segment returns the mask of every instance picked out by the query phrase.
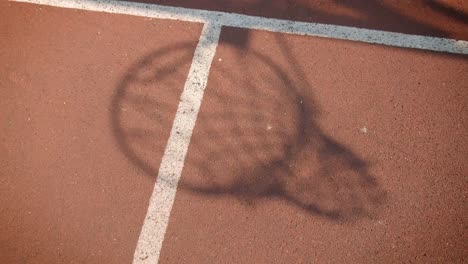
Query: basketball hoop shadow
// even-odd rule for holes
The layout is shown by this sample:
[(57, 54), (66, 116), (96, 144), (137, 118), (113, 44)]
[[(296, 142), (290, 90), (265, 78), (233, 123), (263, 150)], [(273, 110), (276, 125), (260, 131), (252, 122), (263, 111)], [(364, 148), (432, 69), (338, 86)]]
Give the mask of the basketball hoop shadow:
[[(385, 192), (379, 185), (375, 177), (370, 174), (367, 162), (352, 151), (326, 134), (320, 127), (317, 121), (319, 114), (317, 105), (311, 95), (303, 92), (310, 91), (307, 82), (297, 80), (271, 58), (256, 50), (240, 51), (238, 57), (249, 56), (249, 64), (238, 65), (243, 70), (234, 72), (223, 63), (213, 62), (210, 77), (190, 145), (183, 172), (178, 188), (208, 196), (232, 196), (246, 204), (252, 205), (266, 199), (283, 199), (290, 204), (313, 214), (337, 221), (349, 221), (364, 217), (372, 217), (385, 199)], [(119, 147), (131, 162), (151, 176), (156, 177), (159, 165), (152, 152), (156, 147), (164, 150), (176, 108), (168, 103), (179, 100), (181, 89), (174, 89), (174, 80), (186, 79), (187, 73), (179, 67), (191, 62), (193, 50), (191, 43), (181, 43), (160, 49), (146, 56), (130, 68), (119, 84), (112, 100), (111, 120), (114, 134)], [(237, 59), (232, 57), (230, 63)]]

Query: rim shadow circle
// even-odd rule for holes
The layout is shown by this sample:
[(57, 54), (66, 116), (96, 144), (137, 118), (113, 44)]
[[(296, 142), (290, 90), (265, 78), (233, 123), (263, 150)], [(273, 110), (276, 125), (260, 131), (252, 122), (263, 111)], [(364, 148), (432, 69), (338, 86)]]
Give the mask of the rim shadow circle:
[[(310, 89), (305, 82), (296, 79), (271, 58), (258, 51), (250, 49), (245, 53), (237, 53), (239, 57), (223, 58), (222, 62), (213, 61), (208, 82), (184, 167), (184, 175), (177, 186), (201, 195), (216, 196), (231, 196), (249, 204), (267, 198), (280, 198), (305, 211), (333, 220), (342, 220), (365, 216), (383, 201), (385, 194), (368, 170), (367, 163), (351, 150), (326, 134), (317, 122), (318, 108), (311, 95), (302, 94)], [(181, 94), (193, 56), (193, 43), (181, 43), (159, 49), (145, 56), (130, 67), (116, 88), (111, 105), (111, 121), (114, 136), (120, 149), (133, 164), (151, 177), (156, 177), (160, 163), (170, 132)], [(248, 65), (241, 57), (248, 56)]]

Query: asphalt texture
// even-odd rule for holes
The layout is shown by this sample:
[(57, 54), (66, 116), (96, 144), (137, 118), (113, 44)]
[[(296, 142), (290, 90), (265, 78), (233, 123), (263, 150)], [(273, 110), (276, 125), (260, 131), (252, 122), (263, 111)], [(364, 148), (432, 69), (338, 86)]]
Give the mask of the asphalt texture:
[[(467, 221), (468, 127), (468, 56), (314, 37), (223, 27), (180, 180), (160, 256), (159, 263), (466, 263), (468, 256)], [(203, 25), (195, 23), (75, 10), (4, 1), (0, 3), (0, 198), (0, 263), (131, 263), (182, 92)], [(323, 23), (467, 40), (468, 5), (463, 1), (348, 1), (340, 3), (329, 1), (169, 1), (159, 0), (152, 3), (302, 21)]]

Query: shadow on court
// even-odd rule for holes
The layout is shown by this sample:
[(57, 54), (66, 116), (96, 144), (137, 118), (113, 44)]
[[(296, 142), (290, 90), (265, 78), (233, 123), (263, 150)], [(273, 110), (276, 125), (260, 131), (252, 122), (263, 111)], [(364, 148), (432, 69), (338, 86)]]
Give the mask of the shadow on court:
[[(314, 87), (302, 68), (295, 60), (286, 41), (278, 34), (274, 41), (290, 64), (282, 65), (258, 50), (252, 49), (242, 43), (248, 36), (246, 30), (223, 30), (218, 49), (225, 44), (232, 52), (227, 64), (216, 60), (212, 64), (210, 76), (185, 163), (182, 177), (178, 187), (201, 195), (214, 197), (227, 196), (233, 197), (248, 206), (254, 206), (258, 202), (271, 199), (281, 199), (312, 214), (336, 221), (351, 221), (364, 217), (374, 217), (387, 195), (374, 176), (370, 174), (368, 163), (346, 146), (326, 134), (319, 126), (320, 111), (313, 94)], [(168, 102), (178, 101), (181, 89), (174, 89), (173, 82), (179, 78), (186, 79), (188, 74), (178, 66), (191, 62), (193, 43), (178, 43), (155, 51), (142, 58), (131, 67), (118, 85), (112, 103), (111, 119), (116, 140), (121, 150), (133, 163), (152, 177), (157, 177), (159, 165), (152, 158), (152, 150), (166, 145), (169, 132), (163, 131), (162, 127), (171, 127), (176, 109), (171, 109)]]
[(331, 1), (269, 0), (200, 0), (196, 1), (176, 0), (129, 0), (133, 2), (149, 3), (197, 9), (239, 13), (256, 16), (267, 17), (299, 21), (331, 24), (373, 29), (411, 34), (460, 39), (468, 39), (468, 33), (465, 29), (468, 24), (468, 13), (462, 1), (443, 1), (417, 0), (404, 2), (390, 0), (356, 1)]

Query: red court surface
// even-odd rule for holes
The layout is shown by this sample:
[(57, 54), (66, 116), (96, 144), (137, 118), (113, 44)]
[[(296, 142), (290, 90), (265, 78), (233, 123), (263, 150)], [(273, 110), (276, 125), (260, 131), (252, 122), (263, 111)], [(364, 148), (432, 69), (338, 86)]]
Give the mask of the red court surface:
[[(219, 39), (181, 175), (161, 249), (158, 263), (464, 263), (468, 260), (467, 220), (468, 128), (468, 56), (394, 47), (342, 40), (224, 27)], [(155, 184), (187, 78), (203, 25), (197, 23), (86, 11), (12, 2), (0, 2), (0, 198), (0, 263), (147, 263), (134, 254)], [(468, 39), (466, 17), (468, 6), (461, 1), (426, 2), (420, 1), (398, 5), (391, 1), (377, 1), (369, 6), (357, 1), (341, 4), (325, 1), (279, 1), (269, 5), (264, 1), (161, 1), (151, 2), (165, 5), (233, 12), (277, 18), (334, 24), (458, 39)]]
[(358, 0), (344, 1), (312, 0), (202, 0), (195, 1), (177, 0), (130, 0), (134, 2), (151, 3), (173, 6), (208, 10), (239, 13), (248, 15), (286, 19), (297, 21), (314, 22), (383, 30), (397, 32), (462, 39), (468, 40), (468, 6), (464, 0), (444, 0), (440, 1), (418, 0), (407, 1), (389, 0), (365, 1)]
[(461, 57), (342, 41), (317, 39), (256, 31), (249, 31), (249, 46), (240, 48), (235, 44), (247, 31), (235, 29), (225, 29), (222, 34), (197, 124), (195, 129), (162, 251), (160, 263), (341, 263), (462, 262), (466, 252), (465, 227), (466, 171), (468, 112), (466, 106), (468, 75), (468, 62)]
[[(1, 45), (1, 138), (1, 198), (0, 263), (130, 263), (153, 188), (155, 176), (149, 177), (146, 170), (131, 162), (139, 157), (155, 166), (160, 163), (182, 88), (201, 29), (200, 25), (174, 21), (148, 20), (140, 17), (118, 16), (13, 3), (1, 2), (1, 30), (8, 41)], [(155, 84), (152, 74), (143, 70), (145, 65), (155, 65), (156, 70), (165, 71), (170, 67), (170, 71), (183, 77), (157, 81), (158, 90), (151, 89)], [(126, 156), (121, 147), (128, 140), (136, 143), (132, 145), (135, 157)], [(165, 109), (163, 117), (152, 103), (162, 97), (159, 107)], [(148, 145), (138, 142), (151, 135), (157, 137)], [(171, 50), (178, 47), (184, 47), (176, 53)], [(162, 48), (164, 53), (154, 52)]]

